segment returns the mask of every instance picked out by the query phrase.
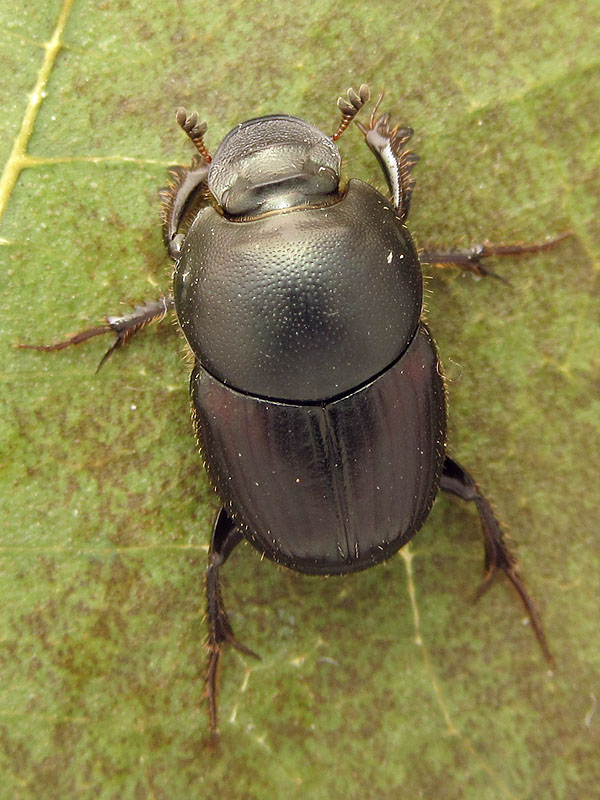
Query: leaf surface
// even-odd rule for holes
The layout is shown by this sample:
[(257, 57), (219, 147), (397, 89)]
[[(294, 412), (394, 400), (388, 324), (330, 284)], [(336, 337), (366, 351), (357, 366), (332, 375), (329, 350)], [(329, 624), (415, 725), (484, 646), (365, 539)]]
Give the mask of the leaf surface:
[[(384, 1), (371, 7), (324, 2), (207, 4), (198, 2), (34, 0), (1, 10), (0, 159), (3, 379), (0, 658), (0, 797), (45, 798), (361, 798), (593, 798), (600, 781), (599, 493), (600, 435), (598, 4), (508, 0), (502, 3)], [(212, 149), (237, 121), (267, 113), (290, 112), (332, 132), (337, 125), (336, 97), (361, 81), (386, 88), (385, 106), (395, 121), (415, 127), (414, 147), (421, 157), (409, 223), (419, 243), (464, 246), (480, 241), (536, 240), (569, 229), (574, 235), (551, 252), (494, 265), (513, 288), (447, 270), (430, 272), (427, 316), (446, 366), (450, 412), (449, 448), (484, 485), (518, 544), (522, 568), (540, 608), (558, 669), (549, 675), (516, 599), (502, 581), (475, 606), (471, 600), (483, 570), (480, 537), (475, 511), (443, 495), (409, 549), (382, 566), (348, 578), (310, 579), (272, 566), (248, 546), (239, 547), (224, 571), (226, 600), (237, 635), (263, 657), (259, 664), (227, 651), (221, 683), (221, 746), (207, 747), (203, 686), (203, 577), (212, 517), (217, 507), (191, 436), (185, 352), (178, 330), (166, 320), (93, 373), (107, 343), (99, 340), (55, 355), (15, 350), (15, 342), (50, 342), (168, 290), (171, 270), (160, 237), (157, 193), (169, 164), (189, 162), (191, 149), (173, 120), (176, 106), (195, 108), (210, 122), (207, 143)], [(347, 172), (383, 188), (382, 176), (355, 129), (340, 140)]]

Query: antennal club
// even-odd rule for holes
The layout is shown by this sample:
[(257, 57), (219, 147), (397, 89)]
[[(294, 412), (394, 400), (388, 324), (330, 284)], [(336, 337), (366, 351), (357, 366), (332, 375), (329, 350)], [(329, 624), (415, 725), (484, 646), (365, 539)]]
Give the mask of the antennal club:
[(337, 105), (342, 114), (342, 120), (338, 128), (332, 137), (332, 141), (337, 141), (363, 106), (368, 102), (370, 95), (369, 85), (363, 84), (359, 88), (358, 93), (352, 88), (347, 89), (347, 98), (341, 97), (337, 100)]
[(176, 116), (177, 122), (188, 135), (198, 151), (207, 163), (211, 162), (212, 158), (204, 143), (203, 138), (207, 130), (207, 122), (198, 122), (198, 115), (195, 111), (188, 115), (185, 108), (181, 107), (177, 109)]

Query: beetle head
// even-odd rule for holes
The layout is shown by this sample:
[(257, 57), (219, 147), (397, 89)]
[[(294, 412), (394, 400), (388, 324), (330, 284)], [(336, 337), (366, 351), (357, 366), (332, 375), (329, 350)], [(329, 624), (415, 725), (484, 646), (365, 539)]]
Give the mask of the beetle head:
[(341, 158), (337, 148), (330, 138), (313, 126), (298, 118), (285, 115), (272, 115), (249, 120), (238, 125), (224, 139), (214, 155), (209, 169), (208, 182), (209, 189), (228, 217), (246, 217), (297, 206), (321, 204), (330, 196), (335, 197), (338, 189)]

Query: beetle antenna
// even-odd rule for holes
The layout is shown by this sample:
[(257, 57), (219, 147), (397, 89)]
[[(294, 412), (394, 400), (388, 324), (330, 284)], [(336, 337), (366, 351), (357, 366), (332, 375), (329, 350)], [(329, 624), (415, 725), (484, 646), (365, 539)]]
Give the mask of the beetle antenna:
[(337, 141), (363, 106), (368, 102), (370, 95), (369, 87), (365, 84), (361, 84), (357, 93), (352, 87), (347, 90), (347, 99), (343, 97), (338, 98), (337, 105), (342, 114), (342, 120), (332, 137), (332, 141)]
[(207, 163), (211, 162), (212, 158), (204, 143), (203, 138), (207, 130), (207, 122), (198, 122), (198, 116), (197, 112), (192, 112), (189, 116), (185, 108), (179, 107), (176, 112), (176, 118), (177, 122), (189, 136), (198, 151)]

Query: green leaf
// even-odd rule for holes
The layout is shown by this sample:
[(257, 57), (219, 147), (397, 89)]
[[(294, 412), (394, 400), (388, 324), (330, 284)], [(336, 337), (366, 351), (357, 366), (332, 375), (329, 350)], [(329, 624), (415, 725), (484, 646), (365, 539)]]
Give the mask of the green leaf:
[[(0, 796), (8, 798), (297, 798), (363, 800), (386, 798), (593, 798), (600, 782), (599, 492), (600, 448), (599, 158), (597, 5), (591, 3), (521, 1), (345, 4), (323, 2), (210, 4), (194, 2), (32, 0), (0, 11), (3, 52), (0, 197), (3, 304), (2, 527), (0, 537)], [(480, 241), (536, 240), (569, 229), (574, 235), (552, 251), (495, 265), (513, 287), (432, 268), (426, 314), (447, 369), (450, 412), (449, 449), (479, 478), (517, 542), (523, 571), (538, 604), (558, 667), (550, 676), (514, 594), (501, 582), (476, 605), (470, 602), (483, 570), (480, 537), (475, 511), (443, 495), (409, 549), (382, 566), (349, 578), (311, 579), (274, 567), (248, 546), (239, 547), (224, 571), (225, 599), (238, 637), (263, 655), (260, 663), (226, 651), (221, 681), (221, 745), (210, 750), (203, 696), (203, 578), (212, 517), (218, 504), (204, 474), (190, 429), (185, 348), (176, 328), (165, 320), (94, 373), (107, 342), (51, 354), (15, 350), (16, 342), (49, 343), (169, 289), (171, 267), (161, 242), (157, 193), (170, 163), (188, 163), (192, 150), (173, 120), (176, 106), (196, 107), (209, 123), (207, 145), (213, 149), (234, 123), (277, 110), (301, 116), (329, 132), (337, 126), (336, 97), (362, 81), (387, 89), (384, 105), (395, 121), (415, 127), (414, 146), (421, 156), (409, 223), (419, 243), (464, 246)], [(356, 129), (341, 139), (347, 172), (383, 187), (382, 177)]]

